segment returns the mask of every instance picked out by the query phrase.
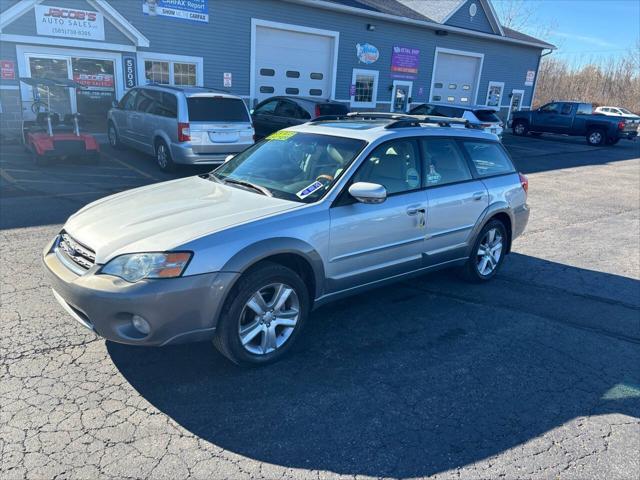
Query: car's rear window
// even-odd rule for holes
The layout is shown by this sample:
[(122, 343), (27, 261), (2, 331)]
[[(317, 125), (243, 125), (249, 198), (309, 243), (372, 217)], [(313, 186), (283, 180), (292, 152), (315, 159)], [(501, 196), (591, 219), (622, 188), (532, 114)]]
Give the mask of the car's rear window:
[(481, 121), (484, 122), (488, 122), (497, 123), (501, 121), (494, 111), (490, 110), (476, 110), (472, 113)]
[(188, 97), (187, 101), (189, 116), (189, 120), (193, 122), (203, 121), (206, 122), (250, 122), (248, 113), (243, 101), (239, 99), (219, 97)]
[(479, 176), (484, 177), (512, 173), (515, 171), (512, 163), (504, 150), (496, 143), (491, 142), (469, 141), (462, 141), (464, 147), (472, 161)]
[(317, 104), (318, 109), (320, 116), (329, 115), (343, 115), (349, 113), (349, 109), (345, 105), (341, 104), (326, 103), (324, 104)]

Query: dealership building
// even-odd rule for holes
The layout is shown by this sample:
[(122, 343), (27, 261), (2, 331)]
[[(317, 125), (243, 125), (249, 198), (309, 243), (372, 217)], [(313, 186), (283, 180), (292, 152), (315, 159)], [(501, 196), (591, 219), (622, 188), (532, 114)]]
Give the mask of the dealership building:
[[(427, 102), (462, 105), (485, 105), (498, 109), (505, 120), (513, 110), (531, 108), (541, 56), (554, 48), (551, 44), (502, 26), (489, 0), (47, 0), (0, 0), (0, 63), (2, 71), (0, 90), (0, 123), (4, 137), (19, 130), (20, 120), (34, 118), (32, 102), (46, 99), (57, 113), (80, 112), (96, 130), (103, 129), (106, 112), (114, 99), (120, 98), (129, 87), (153, 82), (176, 85), (201, 85), (226, 90), (245, 99), (250, 106), (271, 95), (295, 95), (334, 99), (348, 104), (352, 110), (405, 111), (413, 105)], [(81, 89), (52, 88), (49, 92), (20, 83), (19, 77), (67, 78), (85, 86)]]

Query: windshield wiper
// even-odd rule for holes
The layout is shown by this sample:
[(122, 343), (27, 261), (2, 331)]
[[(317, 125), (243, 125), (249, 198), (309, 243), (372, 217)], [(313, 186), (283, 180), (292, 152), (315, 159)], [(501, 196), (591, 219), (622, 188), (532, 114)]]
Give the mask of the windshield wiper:
[(258, 185), (242, 180), (232, 179), (228, 178), (224, 178), (223, 180), (225, 184), (226, 183), (236, 184), (242, 186), (247, 187), (259, 192), (264, 195), (269, 197), (273, 197), (272, 192), (268, 189), (262, 186)]

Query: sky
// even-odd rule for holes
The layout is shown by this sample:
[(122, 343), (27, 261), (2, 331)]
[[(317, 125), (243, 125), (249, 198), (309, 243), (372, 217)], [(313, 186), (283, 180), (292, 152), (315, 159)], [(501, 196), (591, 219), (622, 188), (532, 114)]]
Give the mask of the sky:
[[(533, 21), (554, 26), (550, 36), (542, 38), (559, 47), (554, 54), (581, 63), (590, 57), (603, 57), (623, 55), (635, 46), (640, 36), (640, 0), (525, 0), (532, 3), (531, 7), (536, 17)], [(502, 0), (494, 0), (495, 5)]]

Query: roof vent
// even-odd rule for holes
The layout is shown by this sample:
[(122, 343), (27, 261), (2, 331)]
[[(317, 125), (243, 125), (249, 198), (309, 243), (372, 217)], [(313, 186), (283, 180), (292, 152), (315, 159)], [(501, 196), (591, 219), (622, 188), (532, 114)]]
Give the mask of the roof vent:
[(471, 5), (469, 7), (469, 13), (471, 17), (474, 17), (477, 13), (477, 7), (476, 3), (471, 3)]

